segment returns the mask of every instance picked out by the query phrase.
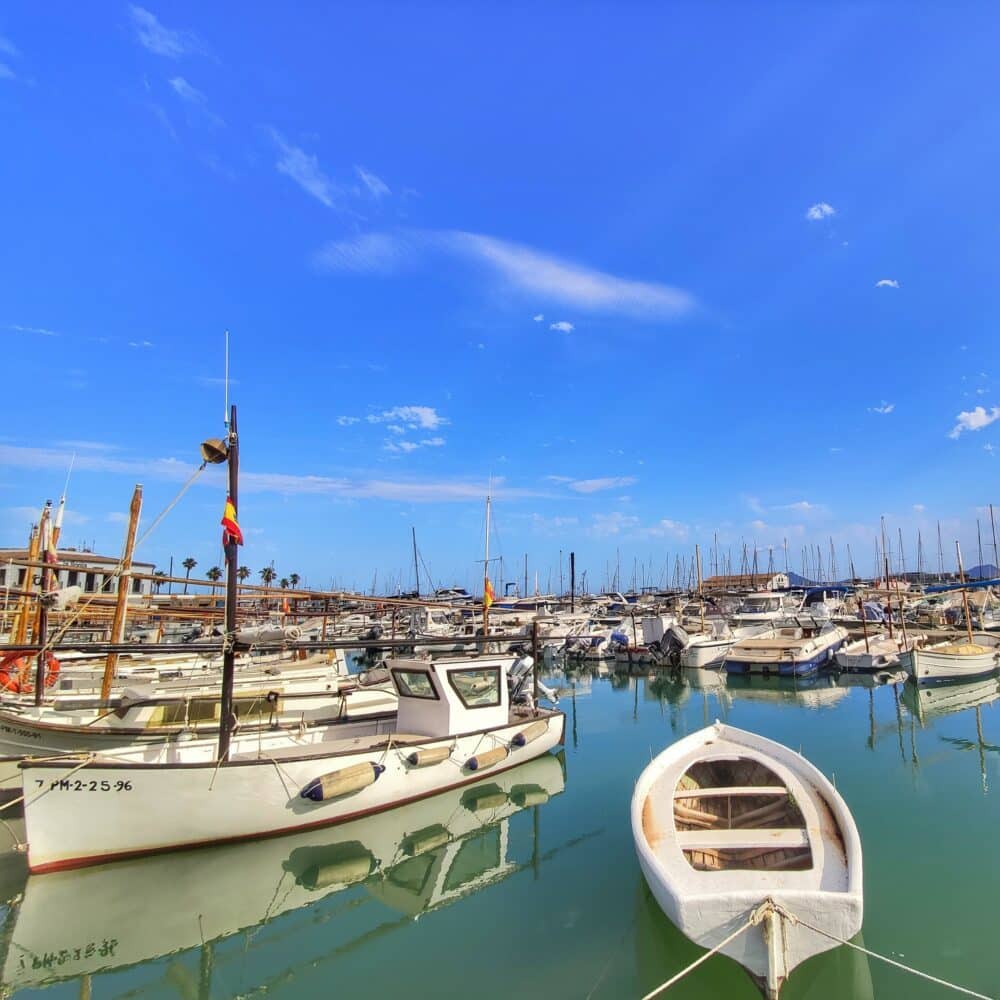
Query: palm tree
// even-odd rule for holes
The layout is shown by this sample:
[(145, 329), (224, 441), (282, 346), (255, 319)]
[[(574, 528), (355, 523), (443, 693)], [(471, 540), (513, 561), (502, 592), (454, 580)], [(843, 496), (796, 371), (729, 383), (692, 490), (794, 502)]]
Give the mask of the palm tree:
[(272, 567), (266, 567), (258, 572), (265, 587), (269, 587), (275, 579), (277, 574)]
[(288, 589), (289, 585), (289, 578), (281, 578), (279, 584), (282, 589)]
[(161, 588), (168, 574), (164, 571), (158, 570), (154, 572), (154, 577), (158, 578), (160, 579), (154, 579), (153, 586), (157, 594), (159, 594)]
[[(221, 579), (223, 574), (221, 569), (216, 566), (212, 566), (206, 573), (206, 578), (215, 583)], [(213, 595), (215, 589), (213, 585), (212, 590)]]
[(251, 575), (251, 571), (248, 567), (244, 566), (239, 566), (237, 572), (237, 576), (240, 582), (245, 582)]
[(187, 579), (189, 579), (191, 571), (197, 564), (197, 561), (192, 557), (188, 557), (181, 563), (186, 569), (186, 580), (183, 593), (187, 595), (188, 587)]
[(293, 589), (297, 587), (299, 583), (300, 579), (299, 574), (295, 573), (291, 573), (288, 578)]

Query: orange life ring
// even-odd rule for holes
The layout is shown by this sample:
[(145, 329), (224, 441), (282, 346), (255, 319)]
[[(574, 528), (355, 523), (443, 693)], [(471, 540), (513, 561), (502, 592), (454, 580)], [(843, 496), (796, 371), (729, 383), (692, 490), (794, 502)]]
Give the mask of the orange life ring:
[[(19, 653), (10, 653), (0, 658), (0, 688), (15, 693), (30, 693), (35, 689), (31, 679), (32, 661), (29, 656)], [(46, 689), (53, 687), (58, 680), (61, 664), (53, 654), (49, 651), (46, 655), (46, 673), (44, 683)]]

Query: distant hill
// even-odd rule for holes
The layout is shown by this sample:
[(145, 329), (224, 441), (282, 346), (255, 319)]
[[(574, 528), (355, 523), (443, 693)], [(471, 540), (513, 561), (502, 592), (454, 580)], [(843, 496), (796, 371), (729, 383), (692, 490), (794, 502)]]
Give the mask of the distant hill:
[(971, 568), (966, 571), (966, 577), (969, 579), (993, 579), (1000, 576), (1000, 572), (996, 566), (992, 564), (983, 564)]

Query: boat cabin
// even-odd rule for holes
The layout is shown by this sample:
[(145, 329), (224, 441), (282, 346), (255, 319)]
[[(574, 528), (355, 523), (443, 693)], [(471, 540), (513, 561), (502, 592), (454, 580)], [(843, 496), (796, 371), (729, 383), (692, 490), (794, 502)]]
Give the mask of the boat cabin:
[(501, 659), (471, 663), (467, 660), (454, 664), (415, 659), (397, 659), (390, 662), (390, 674), (399, 698), (397, 728), (399, 732), (424, 736), (443, 736), (466, 733), (507, 725), (509, 721), (509, 701), (507, 681), (507, 660)]

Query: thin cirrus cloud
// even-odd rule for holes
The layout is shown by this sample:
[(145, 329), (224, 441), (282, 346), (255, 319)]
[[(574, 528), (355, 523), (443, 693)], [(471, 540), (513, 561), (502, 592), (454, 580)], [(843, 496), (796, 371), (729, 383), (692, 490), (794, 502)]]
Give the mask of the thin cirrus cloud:
[(568, 333), (573, 332), (575, 328), (573, 324), (567, 321), (560, 321), (550, 324), (549, 328), (550, 330)]
[(835, 208), (831, 205), (825, 202), (819, 202), (810, 206), (806, 213), (806, 219), (810, 221), (819, 221), (834, 216), (836, 212)]
[(981, 406), (977, 406), (973, 410), (960, 412), (956, 418), (956, 424), (948, 435), (952, 439), (957, 439), (965, 431), (978, 431), (992, 424), (1000, 418), (1000, 407), (994, 407), (988, 410)]
[(483, 271), (508, 290), (546, 299), (552, 303), (597, 312), (607, 312), (651, 319), (673, 319), (691, 312), (696, 306), (696, 299), (688, 292), (662, 283), (642, 281), (614, 275), (571, 262), (525, 245), (481, 234), (455, 230), (410, 230), (399, 233), (371, 233), (329, 243), (315, 256), (316, 266), (327, 271), (388, 275), (400, 272), (434, 254), (444, 255)]
[(884, 278), (879, 280), (875, 284), (875, 288), (884, 288), (899, 289), (900, 287), (899, 281), (895, 279), (890, 279)]
[(883, 400), (880, 405), (868, 408), (868, 412), (882, 415), (886, 415), (892, 413), (895, 407), (895, 403), (890, 403)]
[(630, 477), (610, 477), (581, 480), (572, 480), (568, 481), (569, 488), (578, 493), (589, 494), (606, 490), (630, 486), (636, 483), (638, 479)]
[(272, 139), (282, 154), (274, 166), (278, 171), (291, 179), (305, 191), (327, 207), (332, 209), (337, 207), (343, 195), (343, 190), (325, 173), (320, 165), (317, 157), (290, 143), (277, 130), (271, 129), (270, 133)]
[(436, 409), (432, 407), (413, 405), (397, 406), (379, 413), (368, 415), (366, 419), (370, 423), (393, 423), (404, 425), (409, 428), (418, 428), (428, 430), (434, 430), (449, 423), (448, 419), (437, 413)]
[[(483, 481), (454, 479), (436, 480), (332, 477), (246, 471), (241, 473), (241, 489), (247, 492), (287, 495), (315, 495), (354, 499), (373, 499), (406, 502), (480, 502), (488, 489)], [(153, 480), (183, 483), (189, 479), (196, 466), (196, 460), (118, 458), (98, 453), (76, 454), (66, 449), (26, 447), (0, 444), (0, 465), (21, 468), (58, 471), (63, 474), (73, 460), (75, 471), (119, 475), (123, 476), (123, 484), (134, 482), (137, 475)], [(492, 496), (509, 499), (545, 497), (544, 491), (508, 486), (503, 479), (494, 478)], [(223, 474), (218, 468), (209, 468), (197, 482), (219, 488), (223, 482)]]
[(411, 453), (421, 448), (432, 447), (430, 448), (443, 447), (446, 443), (445, 438), (438, 436), (431, 438), (423, 439), (416, 441), (406, 439), (402, 440), (396, 440), (388, 439), (384, 442), (383, 450), (393, 453)]
[(46, 328), (15, 324), (10, 324), (7, 328), (16, 332), (33, 334), (41, 336), (54, 337), (59, 335), (57, 332)]
[(355, 172), (373, 198), (379, 200), (386, 196), (391, 195), (391, 190), (388, 186), (380, 177), (360, 166), (355, 166)]
[(190, 31), (170, 29), (163, 25), (152, 12), (138, 5), (131, 5), (129, 11), (138, 41), (147, 50), (157, 55), (176, 60), (186, 55), (205, 53), (205, 45), (197, 35)]

